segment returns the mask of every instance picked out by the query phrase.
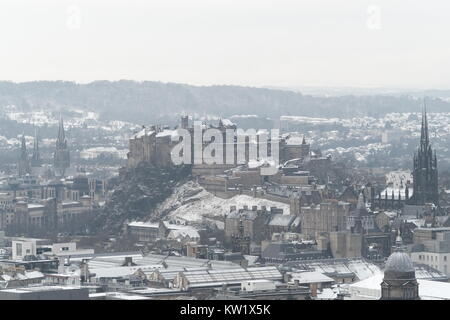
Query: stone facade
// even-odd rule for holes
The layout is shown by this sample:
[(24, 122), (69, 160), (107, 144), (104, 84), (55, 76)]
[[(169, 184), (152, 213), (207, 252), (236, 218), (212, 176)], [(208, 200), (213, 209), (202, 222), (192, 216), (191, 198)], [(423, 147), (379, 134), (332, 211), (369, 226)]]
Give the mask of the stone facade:
[(89, 196), (79, 201), (67, 201), (57, 202), (54, 198), (45, 200), (36, 203), (29, 203), (22, 200), (15, 203), (12, 209), (1, 213), (1, 218), (2, 228), (13, 234), (33, 234), (33, 233), (47, 230), (70, 231), (82, 230), (89, 218), (92, 211), (92, 206)]
[(335, 231), (341, 231), (346, 229), (346, 219), (349, 214), (350, 204), (348, 203), (335, 200), (331, 200), (321, 203), (320, 205), (301, 208), (302, 225), (301, 230), (304, 235), (310, 237), (315, 238), (318, 234), (326, 232), (327, 233)]
[[(189, 122), (187, 117), (182, 117), (180, 127), (189, 131), (191, 138), (191, 159), (190, 164), (193, 164), (193, 171), (194, 175), (214, 174), (219, 174), (230, 168), (242, 164), (246, 164), (251, 160), (255, 160), (250, 150), (255, 146), (256, 154), (256, 158), (263, 156), (260, 152), (258, 144), (252, 145), (253, 143), (258, 142), (261, 136), (258, 132), (254, 137), (246, 136), (241, 139), (238, 133), (236, 125), (227, 120), (220, 120), (217, 127), (202, 125), (195, 129), (203, 133), (208, 129), (216, 129), (222, 134), (223, 155), (222, 164), (217, 163), (213, 164), (198, 163), (201, 156), (196, 151), (199, 147), (194, 142), (194, 126), (189, 126)], [(127, 166), (133, 168), (142, 162), (149, 162), (158, 166), (172, 166), (171, 155), (172, 148), (178, 143), (178, 135), (176, 130), (171, 130), (157, 126), (151, 126), (148, 128), (144, 127), (129, 140), (129, 152), (127, 155)], [(310, 153), (310, 146), (304, 141), (300, 144), (287, 144), (284, 138), (281, 138), (279, 144), (279, 158), (281, 162), (296, 158), (306, 159)], [(227, 141), (226, 130), (234, 130), (234, 142)], [(227, 152), (233, 153), (233, 159), (230, 164), (226, 158)], [(238, 150), (244, 150), (244, 159), (238, 159)], [(210, 141), (203, 140), (203, 144), (200, 148), (203, 150), (209, 145)], [(267, 154), (271, 156), (270, 136), (268, 139)], [(177, 142), (172, 142), (172, 137), (174, 137)]]
[(363, 238), (362, 234), (355, 234), (344, 231), (339, 231), (335, 232), (330, 232), (330, 246), (332, 254), (335, 259), (340, 258), (353, 258), (362, 256), (362, 252)]

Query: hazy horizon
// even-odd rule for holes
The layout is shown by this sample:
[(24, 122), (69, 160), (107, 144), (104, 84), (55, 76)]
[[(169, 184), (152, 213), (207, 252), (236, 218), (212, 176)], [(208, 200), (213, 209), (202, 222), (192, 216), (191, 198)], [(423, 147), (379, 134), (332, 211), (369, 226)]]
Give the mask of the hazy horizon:
[(414, 0), (407, 3), (393, 0), (365, 1), (349, 0), (340, 2), (331, 0), (303, 1), (284, 0), (276, 1), (197, 0), (188, 2), (180, 0), (117, 0), (113, 1), (93, 0), (46, 0), (38, 2), (30, 0), (3, 0), (0, 6), (0, 35), (6, 47), (0, 54), (1, 80), (23, 82), (43, 80), (59, 80), (86, 83), (98, 80), (117, 80), (154, 81), (206, 86), (213, 85), (236, 85), (240, 86), (293, 88), (298, 87), (343, 88), (450, 89), (450, 47), (446, 42), (446, 30), (450, 30), (450, 22), (446, 14), (450, 8), (450, 4), (440, 0), (425, 2)]

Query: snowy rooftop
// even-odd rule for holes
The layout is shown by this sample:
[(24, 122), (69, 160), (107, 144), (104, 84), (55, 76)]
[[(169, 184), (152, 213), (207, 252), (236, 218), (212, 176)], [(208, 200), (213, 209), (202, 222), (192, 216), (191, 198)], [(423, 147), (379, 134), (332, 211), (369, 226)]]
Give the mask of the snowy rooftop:
[(292, 281), (298, 280), (300, 285), (301, 284), (319, 283), (328, 282), (333, 282), (335, 281), (331, 278), (322, 273), (314, 271), (308, 271), (304, 272), (292, 273)]
[(144, 136), (152, 135), (155, 132), (150, 130), (149, 130), (146, 128), (143, 129), (137, 133), (135, 134), (135, 138), (140, 138)]
[(252, 267), (246, 269), (240, 268), (225, 270), (209, 270), (203, 271), (183, 272), (183, 275), (189, 284), (189, 287), (219, 286), (223, 284), (240, 284), (242, 281), (263, 279), (272, 280), (282, 280), (282, 275), (276, 267)]
[[(349, 284), (349, 290), (351, 295), (353, 299), (379, 299), (381, 296), (381, 287), (380, 285), (383, 280), (384, 275), (381, 273), (366, 279), (353, 284)], [(418, 279), (419, 289), (419, 295), (421, 299), (428, 300), (450, 300), (450, 283), (446, 282), (433, 281), (427, 280)]]
[(325, 259), (321, 260), (307, 261), (287, 263), (286, 265), (291, 266), (295, 269), (299, 270), (314, 271), (331, 276), (332, 275), (343, 275), (354, 274), (359, 280), (365, 279), (374, 275), (382, 273), (381, 269), (376, 265), (370, 262), (360, 258), (355, 258), (351, 259)]
[(177, 137), (178, 135), (177, 130), (169, 130), (167, 129), (157, 133), (156, 136), (157, 137), (164, 137), (168, 136), (173, 137)]
[(129, 225), (127, 226), (134, 227), (152, 228), (159, 228), (159, 223), (153, 223), (145, 222), (135, 221), (127, 224)]
[(284, 226), (286, 227), (290, 225), (296, 218), (296, 217), (297, 216), (293, 215), (275, 214), (269, 223), (270, 226)]
[(164, 267), (161, 265), (147, 265), (145, 266), (128, 266), (97, 268), (90, 268), (90, 272), (94, 274), (96, 278), (106, 278), (125, 277), (133, 274), (140, 269), (143, 271), (152, 271)]
[(187, 238), (194, 239), (199, 239), (200, 237), (198, 231), (192, 228), (182, 228), (184, 229), (171, 230), (167, 237), (169, 239)]
[(210, 261), (206, 259), (199, 259), (191, 257), (179, 256), (172, 256), (153, 254), (144, 255), (137, 253), (127, 253), (119, 255), (109, 255), (97, 256), (89, 261), (89, 268), (102, 268), (121, 267), (125, 261), (125, 257), (132, 257), (134, 263), (138, 266), (156, 266), (165, 262), (168, 268), (185, 268), (206, 267), (209, 262), (212, 268), (219, 268), (223, 269), (236, 268), (236, 264), (229, 261), (215, 261), (217, 260)]

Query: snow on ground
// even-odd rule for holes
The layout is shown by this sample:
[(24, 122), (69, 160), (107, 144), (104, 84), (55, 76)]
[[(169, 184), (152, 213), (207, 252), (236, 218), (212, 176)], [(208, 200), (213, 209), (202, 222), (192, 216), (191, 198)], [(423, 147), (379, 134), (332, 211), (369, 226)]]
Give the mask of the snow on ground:
[(115, 147), (96, 147), (94, 148), (90, 148), (80, 151), (80, 157), (83, 159), (94, 159), (98, 157), (103, 154), (110, 155), (114, 156), (121, 159), (126, 159), (128, 150), (126, 149), (120, 149), (120, 150)]
[(284, 203), (267, 200), (244, 195), (238, 195), (228, 199), (223, 199), (215, 196), (211, 193), (207, 191), (195, 182), (190, 181), (175, 189), (173, 194), (156, 209), (157, 214), (166, 215), (173, 219), (177, 219), (195, 223), (201, 222), (203, 218), (210, 220), (214, 220), (219, 228), (223, 228), (223, 223), (217, 223), (218, 218), (224, 217), (230, 210), (230, 206), (235, 206), (242, 209), (245, 204), (250, 208), (257, 205), (259, 210), (262, 206), (266, 206), (266, 208), (275, 207), (283, 209), (284, 214), (289, 214), (289, 205)]

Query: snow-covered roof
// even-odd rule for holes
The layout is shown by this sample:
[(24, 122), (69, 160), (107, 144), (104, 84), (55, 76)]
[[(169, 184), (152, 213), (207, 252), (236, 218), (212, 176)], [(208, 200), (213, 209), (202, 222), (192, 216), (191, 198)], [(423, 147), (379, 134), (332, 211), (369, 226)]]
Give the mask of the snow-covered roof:
[(298, 280), (300, 285), (301, 284), (320, 283), (329, 282), (333, 282), (335, 281), (331, 278), (322, 273), (314, 271), (306, 271), (304, 272), (293, 273), (292, 276), (292, 281)]
[(353, 274), (360, 280), (365, 279), (376, 274), (382, 273), (381, 269), (376, 265), (372, 263), (361, 258), (353, 258), (349, 259), (327, 259), (310, 261), (306, 261), (287, 263), (287, 265), (291, 266), (295, 269), (320, 272), (329, 276), (336, 276)]
[(270, 226), (280, 226), (287, 227), (295, 220), (296, 216), (294, 215), (275, 214), (268, 224)]
[(1, 279), (4, 281), (23, 280), (28, 280), (35, 279), (44, 278), (44, 276), (41, 272), (37, 271), (26, 271), (23, 273), (17, 273), (13, 276), (6, 274), (4, 274), (0, 275), (0, 279)]
[[(222, 261), (214, 260), (210, 261), (206, 259), (200, 259), (192, 257), (180, 256), (172, 256), (153, 254), (148, 254), (144, 256), (140, 253), (128, 252), (130, 253), (122, 253), (118, 255), (111, 254), (107, 255), (96, 255), (94, 259), (89, 260), (89, 269), (98, 269), (116, 267), (121, 267), (123, 264), (126, 257), (132, 257), (134, 263), (141, 268), (147, 266), (155, 266), (161, 265), (164, 260), (168, 268), (195, 268), (207, 266), (208, 262), (212, 268), (219, 268), (223, 269), (230, 268), (236, 268), (236, 264), (230, 261)], [(74, 260), (72, 256), (70, 260)]]
[(323, 288), (322, 290), (317, 292), (317, 299), (326, 300), (333, 300), (337, 298), (337, 290), (333, 290), (333, 288)]
[[(406, 189), (404, 188), (398, 188), (388, 187), (381, 191), (380, 197), (381, 199), (385, 199), (386, 197), (386, 192), (387, 194), (387, 199), (392, 199), (392, 193), (394, 193), (394, 200), (398, 200), (399, 198), (399, 194), (400, 192), (401, 200), (405, 200), (406, 194)], [(408, 187), (408, 196), (410, 197), (413, 195), (414, 191), (413, 187)]]
[[(383, 280), (384, 275), (381, 273), (366, 279), (349, 285), (349, 291), (353, 299), (379, 299), (381, 296), (381, 284)], [(428, 300), (450, 300), (450, 283), (446, 282), (435, 281), (418, 279), (419, 291), (419, 295), (421, 299)]]
[(167, 129), (157, 133), (156, 135), (157, 139), (159, 137), (163, 137), (170, 136), (177, 137), (178, 135), (177, 130), (169, 130)]
[(188, 287), (211, 287), (220, 286), (223, 284), (240, 284), (242, 281), (263, 279), (272, 280), (282, 280), (282, 275), (276, 267), (252, 267), (246, 269), (240, 268), (224, 270), (211, 270), (187, 272), (182, 272), (181, 274), (187, 281)]
[(200, 237), (198, 231), (192, 228), (182, 228), (184, 229), (171, 230), (167, 237), (169, 239), (178, 239), (182, 238), (183, 239), (187, 238), (194, 239), (199, 239)]
[(29, 203), (28, 206), (29, 209), (40, 209), (45, 207), (44, 205), (40, 204), (33, 203)]
[(142, 130), (135, 134), (135, 138), (140, 138), (144, 136), (152, 135), (155, 132), (147, 129), (148, 128), (143, 128)]
[(137, 221), (136, 221), (128, 223), (129, 228), (130, 227), (134, 227), (151, 228), (159, 228), (159, 224), (157, 223), (153, 223)]
[(164, 267), (161, 265), (149, 265), (145, 266), (123, 266), (117, 267), (95, 268), (91, 268), (89, 273), (95, 274), (95, 278), (107, 278), (124, 277), (129, 276), (133, 274), (140, 269), (148, 271), (151, 270), (155, 270)]

